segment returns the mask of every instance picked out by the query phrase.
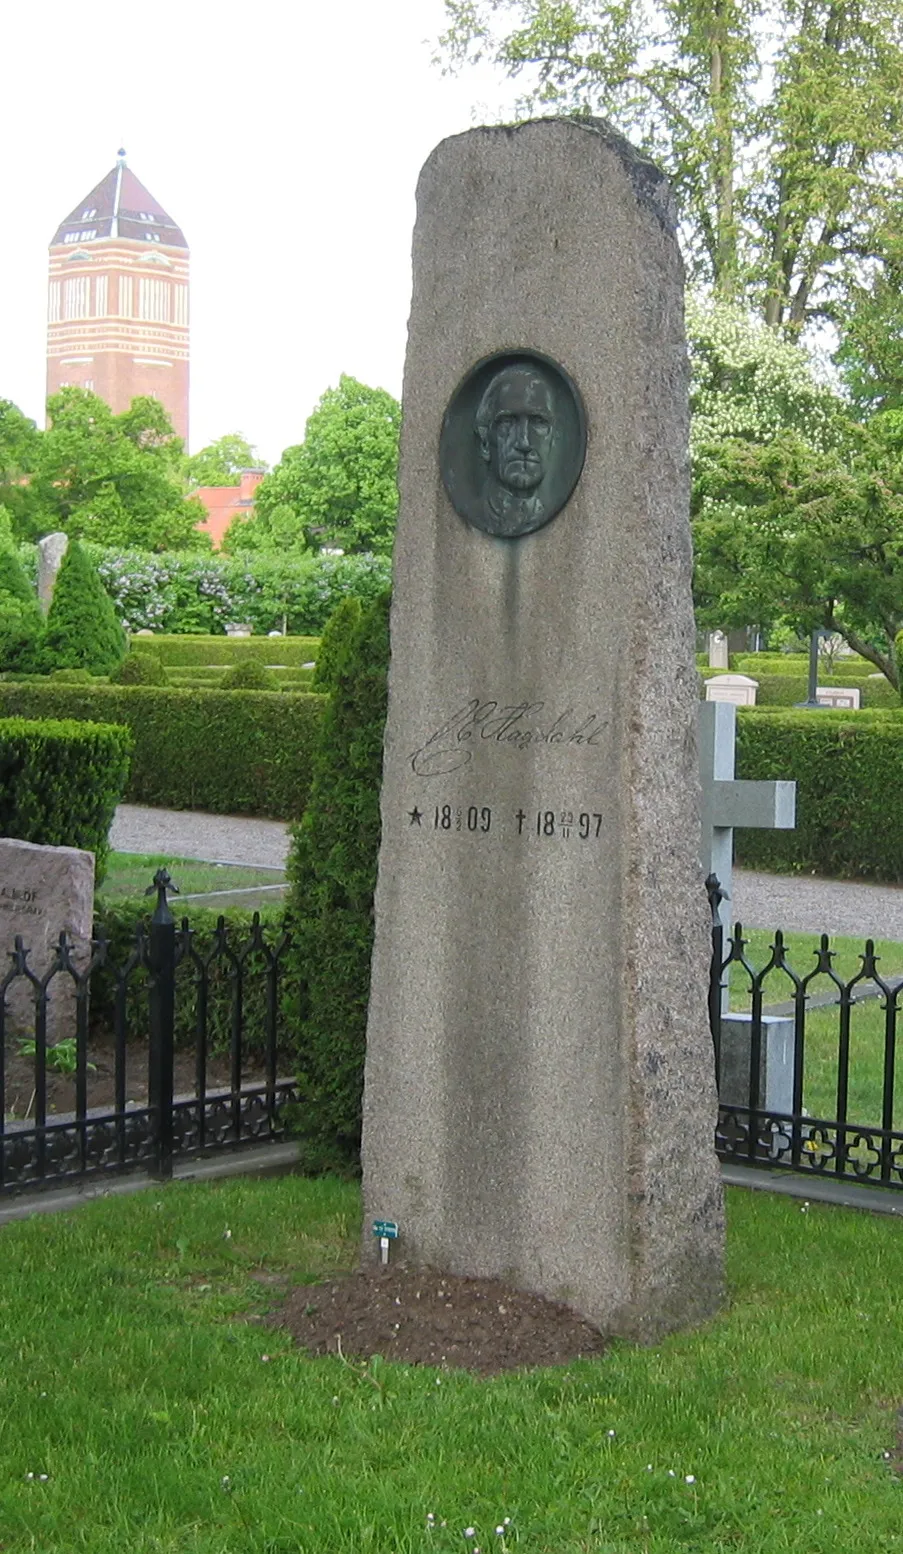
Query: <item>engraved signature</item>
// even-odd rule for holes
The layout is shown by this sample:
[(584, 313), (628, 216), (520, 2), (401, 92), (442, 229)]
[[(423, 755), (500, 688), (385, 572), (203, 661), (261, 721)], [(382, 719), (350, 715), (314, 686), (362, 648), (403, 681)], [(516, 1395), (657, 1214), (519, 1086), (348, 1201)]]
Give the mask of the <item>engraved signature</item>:
[(537, 744), (596, 746), (608, 722), (594, 711), (580, 717), (571, 706), (547, 722), (551, 715), (543, 701), (504, 705), (494, 700), (484, 701), (474, 697), (442, 724), (410, 758), (412, 769), (417, 776), (428, 777), (446, 775), (470, 765), (474, 754), (473, 744), (478, 739), (525, 749)]

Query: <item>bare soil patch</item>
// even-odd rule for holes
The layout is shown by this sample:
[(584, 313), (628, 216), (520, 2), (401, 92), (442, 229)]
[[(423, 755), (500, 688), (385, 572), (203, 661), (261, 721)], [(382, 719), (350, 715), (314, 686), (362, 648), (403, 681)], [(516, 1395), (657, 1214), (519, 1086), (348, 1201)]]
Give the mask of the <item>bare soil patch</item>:
[(513, 1369), (567, 1364), (572, 1359), (602, 1354), (608, 1344), (604, 1336), (569, 1309), (493, 1280), (463, 1278), (400, 1265), (366, 1269), (319, 1284), (294, 1287), (281, 1306), (264, 1319), (268, 1324), (289, 1332), (299, 1345), (314, 1354), (336, 1354), (366, 1360), (375, 1355), (403, 1363), (465, 1369), (486, 1376)]
[[(34, 1090), (35, 1056), (22, 1056), (19, 1042), (11, 1038), (7, 1043), (5, 1059), (5, 1105), (8, 1119), (22, 1121), (27, 1111), (33, 1116), (33, 1104), (29, 1105)], [(92, 1065), (87, 1074), (87, 1107), (113, 1110), (115, 1103), (115, 1050), (112, 1037), (97, 1035), (88, 1040), (87, 1061)], [(126, 1043), (126, 1100), (139, 1106), (147, 1103), (148, 1044), (146, 1040), (131, 1040)], [(75, 1075), (57, 1072), (47, 1065), (46, 1076), (48, 1114), (64, 1115), (75, 1111)], [(174, 1095), (192, 1095), (196, 1093), (194, 1051), (177, 1049), (174, 1058)], [(206, 1070), (206, 1087), (208, 1091), (228, 1088), (230, 1083), (230, 1065), (227, 1053), (207, 1057)], [(263, 1083), (266, 1077), (263, 1065), (249, 1061), (242, 1070), (243, 1084)]]

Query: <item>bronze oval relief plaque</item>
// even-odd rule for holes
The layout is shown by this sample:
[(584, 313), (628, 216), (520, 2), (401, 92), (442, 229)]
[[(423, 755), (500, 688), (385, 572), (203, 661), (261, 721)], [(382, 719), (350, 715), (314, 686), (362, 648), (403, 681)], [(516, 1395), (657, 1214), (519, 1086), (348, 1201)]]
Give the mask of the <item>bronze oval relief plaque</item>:
[(440, 439), (440, 469), (445, 490), (456, 512), (472, 525), (493, 536), (515, 538), (534, 532), (552, 520), (569, 501), (582, 471), (586, 446), (585, 412), (578, 388), (563, 367), (538, 352), (526, 350), (498, 353), (476, 364), (459, 385), (447, 406)]

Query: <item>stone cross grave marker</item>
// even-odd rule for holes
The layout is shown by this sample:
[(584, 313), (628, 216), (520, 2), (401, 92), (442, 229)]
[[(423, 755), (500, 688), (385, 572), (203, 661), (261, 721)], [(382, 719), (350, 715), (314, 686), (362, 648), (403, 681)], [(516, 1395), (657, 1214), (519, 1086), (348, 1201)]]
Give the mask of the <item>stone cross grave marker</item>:
[(682, 269), (665, 178), (601, 121), (547, 120), (472, 131), (441, 143), (420, 174), (404, 402), (379, 866), (362, 1131), (367, 1258), (376, 1261), (372, 1222), (398, 1224), (392, 1256), (460, 1275), (497, 1277), (570, 1306), (608, 1330), (646, 1339), (709, 1314), (721, 1301), (723, 1232), (720, 1175), (713, 1147), (716, 1100), (707, 1001), (710, 936), (699, 859), (699, 781), (686, 451), (688, 415)]
[[(733, 918), (733, 828), (794, 829), (795, 823), (796, 782), (789, 780), (735, 780), (736, 706), (725, 702), (702, 702), (699, 706), (699, 743), (703, 801), (702, 816), (703, 863), (707, 873), (716, 877), (723, 893), (718, 908), (727, 954)], [(763, 1037), (758, 1081), (759, 1103), (770, 1110), (790, 1112), (793, 1092), (794, 1020), (767, 1015), (763, 1017)], [(729, 990), (726, 978), (721, 993), (721, 1028), (720, 1098), (723, 1103), (745, 1105), (749, 1095), (751, 1014), (730, 1011)]]
[(717, 877), (724, 896), (720, 917), (727, 938), (730, 934), (732, 915), (733, 830), (742, 827), (761, 829), (795, 829), (796, 782), (789, 780), (735, 780), (736, 706), (725, 702), (701, 702), (699, 706), (699, 740), (702, 808), (703, 863), (707, 873)]
[[(65, 932), (72, 952), (72, 963), (80, 970), (90, 958), (94, 888), (94, 854), (76, 848), (43, 846), (16, 839), (0, 838), (0, 983), (10, 971), (16, 936), (21, 936), (29, 970), (40, 978), (48, 972), (55, 956), (61, 932)], [(48, 987), (47, 1038), (49, 1045), (75, 1035), (75, 998), (73, 978), (64, 971), (52, 978)], [(7, 1034), (33, 1038), (35, 1026), (34, 987), (23, 977), (15, 977), (7, 991)]]

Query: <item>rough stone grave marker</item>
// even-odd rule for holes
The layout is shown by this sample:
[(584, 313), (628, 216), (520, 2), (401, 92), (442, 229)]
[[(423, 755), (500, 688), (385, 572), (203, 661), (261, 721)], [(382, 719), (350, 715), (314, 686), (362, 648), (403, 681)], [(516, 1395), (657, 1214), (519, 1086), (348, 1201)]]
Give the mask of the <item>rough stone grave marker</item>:
[[(93, 916), (94, 854), (76, 848), (43, 846), (16, 839), (0, 838), (0, 982), (9, 973), (17, 935), (28, 952), (27, 968), (40, 978), (50, 970), (62, 931), (71, 945), (73, 964), (81, 970), (89, 958)], [(75, 998), (73, 978), (64, 972), (53, 977), (48, 985), (47, 1038), (50, 1045), (75, 1034), (74, 1016)], [(35, 1025), (34, 988), (24, 977), (15, 977), (6, 992), (6, 1035), (33, 1037)]]
[(365, 1088), (363, 1153), (368, 1259), (372, 1218), (398, 1222), (398, 1256), (456, 1274), (499, 1277), (569, 1305), (608, 1330), (645, 1338), (708, 1315), (721, 1301), (722, 1216), (720, 1178), (713, 1147), (716, 1096), (706, 1010), (709, 934), (699, 850), (699, 787), (687, 479), (687, 385), (682, 272), (666, 180), (602, 122), (551, 120), (471, 132), (440, 144), (421, 172), (405, 387), (379, 874)]
[(39, 603), (44, 614), (48, 612), (52, 598), (57, 576), (69, 543), (67, 534), (59, 531), (46, 536), (38, 542), (38, 568), (37, 591)]

